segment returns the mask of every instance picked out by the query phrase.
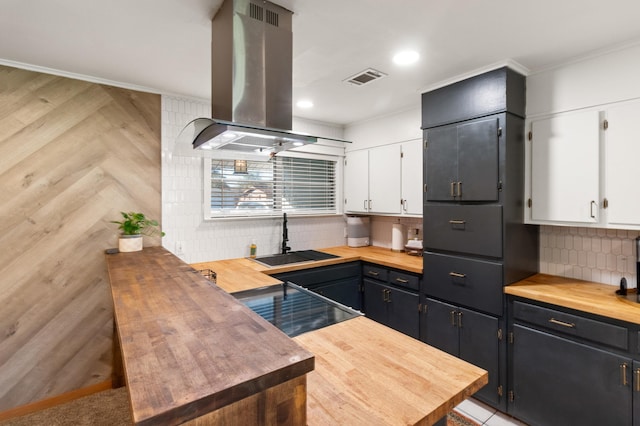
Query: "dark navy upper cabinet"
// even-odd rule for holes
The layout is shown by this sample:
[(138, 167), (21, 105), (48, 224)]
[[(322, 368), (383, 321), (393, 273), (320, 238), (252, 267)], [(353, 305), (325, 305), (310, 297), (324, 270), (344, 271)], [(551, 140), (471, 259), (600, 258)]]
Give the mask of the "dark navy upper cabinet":
[(525, 117), (525, 77), (507, 67), (503, 67), (477, 76), (472, 77), (438, 89), (422, 94), (422, 128), (425, 129), (507, 111), (519, 117)]
[(426, 196), (428, 201), (497, 201), (499, 188), (499, 164), (498, 145), (500, 134), (498, 117), (487, 118), (424, 130), (426, 169), (426, 181), (427, 187)]

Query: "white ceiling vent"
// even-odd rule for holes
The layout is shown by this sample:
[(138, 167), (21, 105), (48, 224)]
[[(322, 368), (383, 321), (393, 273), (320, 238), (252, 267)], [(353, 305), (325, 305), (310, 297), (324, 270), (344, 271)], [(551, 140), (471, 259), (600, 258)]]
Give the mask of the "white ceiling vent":
[(359, 86), (371, 83), (373, 81), (383, 78), (387, 76), (387, 74), (381, 72), (371, 68), (369, 68), (350, 77), (342, 81), (349, 83)]

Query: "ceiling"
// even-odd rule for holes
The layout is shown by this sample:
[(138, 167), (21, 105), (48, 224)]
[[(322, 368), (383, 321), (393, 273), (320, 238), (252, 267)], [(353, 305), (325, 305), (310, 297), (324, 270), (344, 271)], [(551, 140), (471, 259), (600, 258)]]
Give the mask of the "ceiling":
[[(303, 98), (312, 100), (315, 107), (305, 110), (294, 107), (294, 116), (345, 125), (419, 105), (419, 94), (448, 80), (512, 61), (526, 71), (533, 72), (580, 57), (640, 41), (640, 3), (636, 0), (535, 0), (273, 0), (294, 12), (293, 29), (294, 50), (293, 65), (294, 101)], [(28, 65), (101, 79), (121, 85), (192, 98), (210, 99), (210, 20), (222, 0), (3, 0), (0, 6), (0, 63)], [(369, 67), (387, 73), (387, 77), (363, 86), (351, 85), (342, 81)], [(416, 49), (421, 55), (419, 62), (411, 67), (399, 67), (390, 60), (394, 52), (406, 48)]]

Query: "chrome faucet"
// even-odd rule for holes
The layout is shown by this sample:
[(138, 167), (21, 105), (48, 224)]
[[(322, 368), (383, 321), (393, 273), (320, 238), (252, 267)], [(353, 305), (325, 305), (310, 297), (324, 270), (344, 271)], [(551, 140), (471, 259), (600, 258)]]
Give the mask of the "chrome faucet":
[(283, 212), (283, 236), (281, 253), (283, 254), (287, 254), (287, 252), (291, 250), (291, 249), (292, 248), (287, 245), (288, 239), (287, 218), (287, 214)]

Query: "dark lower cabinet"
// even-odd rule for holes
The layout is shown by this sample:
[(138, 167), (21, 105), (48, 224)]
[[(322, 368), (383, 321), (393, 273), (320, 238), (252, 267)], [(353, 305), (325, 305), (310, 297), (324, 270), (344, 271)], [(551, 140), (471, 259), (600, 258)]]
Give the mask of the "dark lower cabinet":
[(338, 280), (333, 282), (310, 286), (309, 289), (328, 298), (357, 310), (362, 310), (362, 295), (360, 289), (360, 279), (347, 278), (347, 279)]
[(500, 347), (502, 343), (499, 322), (497, 318), (433, 299), (426, 297), (424, 305), (420, 328), (422, 341), (484, 369), (489, 372), (489, 383), (473, 396), (493, 405), (498, 406), (500, 402), (501, 373), (500, 368)]
[(531, 300), (510, 297), (508, 306), (510, 326), (510, 354), (509, 413), (533, 426), (576, 425), (603, 425), (640, 426), (640, 343), (638, 325)]
[(367, 317), (417, 339), (419, 336), (419, 298), (418, 293), (378, 282), (374, 280), (365, 278), (363, 279), (364, 293), (364, 311)]
[(633, 426), (640, 426), (640, 361), (633, 361), (633, 381), (632, 379), (633, 393), (632, 403), (633, 407)]
[[(617, 354), (572, 341), (558, 336), (521, 325), (513, 325), (512, 388), (510, 414), (532, 425), (549, 426), (579, 425), (583, 426), (620, 425), (632, 425), (632, 368), (637, 368), (631, 359)], [(634, 397), (634, 405), (639, 405), (637, 393)]]
[(273, 275), (277, 278), (283, 281), (289, 281), (309, 289), (337, 302), (357, 310), (362, 310), (361, 273), (361, 267), (360, 262), (353, 262), (349, 263), (320, 267), (289, 272)]

